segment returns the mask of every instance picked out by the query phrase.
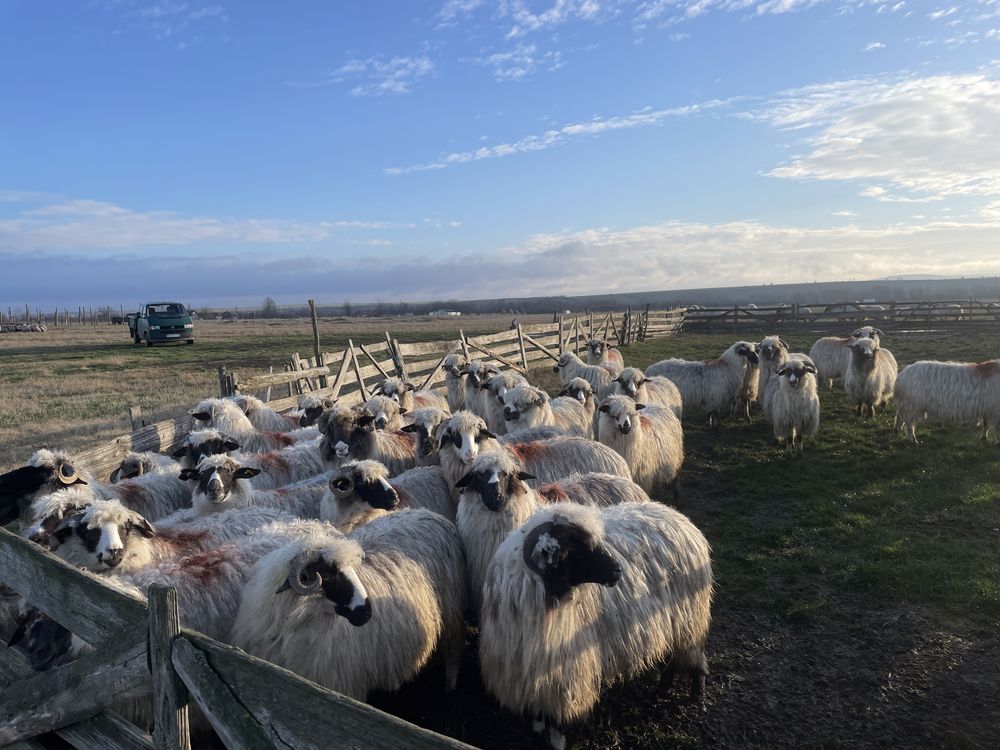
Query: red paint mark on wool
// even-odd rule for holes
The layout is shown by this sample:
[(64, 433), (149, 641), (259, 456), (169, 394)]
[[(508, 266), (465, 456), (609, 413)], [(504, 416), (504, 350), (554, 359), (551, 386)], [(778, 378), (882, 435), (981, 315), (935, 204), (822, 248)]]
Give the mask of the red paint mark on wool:
[(146, 500), (146, 492), (143, 486), (131, 481), (127, 480), (112, 486), (115, 494), (123, 505), (130, 508), (134, 508)]
[(711, 366), (722, 366), (726, 364), (722, 358), (715, 358), (717, 359), (704, 360), (704, 364)]
[(645, 431), (648, 431), (652, 429), (652, 422), (647, 416), (639, 414), (639, 418), (640, 428)]
[(984, 377), (989, 377), (1000, 374), (1000, 360), (989, 360), (980, 363), (971, 365), (977, 375)]
[(415, 435), (411, 433), (407, 433), (400, 431), (382, 432), (385, 437), (409, 449), (415, 448)]
[(291, 446), (295, 442), (288, 434), (279, 432), (264, 432), (263, 434), (267, 436), (277, 444), (283, 447)]
[(544, 456), (549, 452), (548, 447), (539, 442), (523, 442), (510, 444), (506, 446), (511, 453), (523, 463), (526, 463)]
[(550, 483), (538, 488), (537, 492), (545, 501), (549, 503), (566, 502), (570, 500), (568, 495), (558, 483)]
[(205, 551), (182, 558), (178, 563), (179, 567), (184, 573), (193, 577), (201, 583), (209, 583), (223, 575), (225, 566), (231, 563), (234, 556), (235, 549), (232, 544)]
[(290, 465), (287, 459), (275, 453), (258, 454), (257, 458), (261, 468), (267, 470), (284, 472), (288, 470)]

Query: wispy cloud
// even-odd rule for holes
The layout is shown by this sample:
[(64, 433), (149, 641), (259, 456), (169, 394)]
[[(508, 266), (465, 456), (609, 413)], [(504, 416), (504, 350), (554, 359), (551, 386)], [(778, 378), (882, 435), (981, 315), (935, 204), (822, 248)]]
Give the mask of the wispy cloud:
[(423, 56), (408, 57), (402, 56), (387, 58), (381, 55), (376, 55), (365, 59), (354, 58), (317, 80), (304, 82), (288, 82), (290, 86), (301, 88), (323, 87), (348, 82), (354, 84), (350, 91), (352, 96), (380, 96), (388, 94), (403, 94), (410, 93), (413, 84), (434, 72), (434, 63), (429, 57)]
[[(125, 25), (126, 30), (139, 30), (144, 31), (161, 40), (174, 38), (197, 27), (228, 22), (226, 10), (221, 4), (199, 0), (104, 0), (97, 5), (106, 11), (118, 17)], [(179, 44), (186, 46), (186, 41)]]
[(842, 210), (838, 211), (831, 212), (833, 216), (842, 217), (855, 217), (858, 215), (856, 212), (848, 210)]
[(485, 55), (474, 60), (479, 64), (491, 68), (495, 79), (499, 81), (514, 81), (527, 79), (540, 70), (555, 71), (564, 65), (562, 54), (558, 51), (540, 52), (535, 44), (527, 44), (519, 41), (512, 49)]
[(886, 48), (885, 44), (881, 42), (871, 42), (864, 47), (862, 51), (867, 52)]
[(496, 144), (469, 151), (448, 153), (434, 161), (403, 166), (385, 168), (383, 172), (390, 175), (397, 175), (415, 172), (442, 169), (471, 162), (506, 157), (529, 152), (545, 150), (583, 137), (600, 135), (606, 132), (652, 126), (671, 118), (694, 115), (725, 106), (730, 101), (714, 100), (691, 105), (657, 110), (649, 108), (627, 115), (593, 119), (588, 121), (566, 124), (539, 134), (529, 135), (515, 141)]
[(960, 195), (1000, 195), (1000, 140), (994, 136), (1000, 129), (1000, 81), (980, 74), (905, 78), (872, 78), (815, 85), (782, 93), (750, 116), (785, 130), (810, 132), (801, 139), (807, 150), (769, 173), (775, 177), (806, 180), (848, 180), (887, 185), (904, 194), (891, 194), (886, 187), (867, 188), (866, 195), (881, 201), (910, 202)]
[(952, 6), (945, 9), (934, 11), (928, 14), (928, 18), (932, 20), (937, 20), (949, 17), (958, 12), (959, 8), (956, 6)]

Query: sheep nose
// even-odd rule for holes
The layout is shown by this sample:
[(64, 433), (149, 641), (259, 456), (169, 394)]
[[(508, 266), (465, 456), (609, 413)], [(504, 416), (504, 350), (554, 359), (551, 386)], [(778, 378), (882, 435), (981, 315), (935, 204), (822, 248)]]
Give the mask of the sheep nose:
[(510, 409), (506, 408), (504, 410), (504, 416), (506, 421), (514, 421), (518, 418), (518, 413)]
[(558, 374), (559, 370), (558, 364), (557, 366), (553, 366), (553, 372)]
[(622, 434), (626, 434), (630, 433), (631, 429), (631, 424), (627, 422), (620, 425), (619, 429)]
[(381, 417), (375, 420), (376, 425), (377, 429), (384, 429), (387, 423), (387, 419)]
[(114, 548), (98, 555), (99, 560), (111, 568), (116, 567), (123, 561), (123, 549), (119, 548)]

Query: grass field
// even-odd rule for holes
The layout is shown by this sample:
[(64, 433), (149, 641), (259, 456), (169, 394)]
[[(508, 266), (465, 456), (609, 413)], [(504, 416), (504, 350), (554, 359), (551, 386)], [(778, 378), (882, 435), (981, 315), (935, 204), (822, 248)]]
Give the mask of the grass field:
[[(873, 419), (858, 419), (841, 391), (822, 391), (822, 425), (803, 456), (787, 456), (775, 444), (769, 427), (756, 412), (751, 424), (727, 422), (717, 434), (707, 429), (702, 413), (685, 414), (686, 460), (678, 505), (703, 530), (713, 547), (717, 589), (708, 655), (711, 669), (705, 707), (689, 704), (682, 689), (663, 695), (652, 672), (611, 690), (602, 702), (600, 719), (570, 736), (578, 748), (773, 747), (997, 747), (1000, 740), (1000, 447), (978, 441), (976, 428), (928, 427), (915, 447), (893, 434), (891, 409)], [(236, 337), (224, 328), (200, 338), (195, 347), (145, 350), (109, 336), (97, 343), (18, 338), (1, 341), (0, 464), (13, 464), (41, 445), (81, 445), (88, 425), (106, 429), (132, 402), (155, 414), (171, 403), (189, 403), (214, 390), (217, 364), (250, 368), (282, 363), (290, 351), (310, 349), (308, 328), (272, 331), (263, 327)], [(537, 748), (527, 721), (503, 712), (481, 688), (475, 654), (475, 633), (472, 629), (457, 695), (442, 695), (440, 673), (434, 668), (396, 696), (377, 696), (373, 702), (414, 722), (486, 748)], [(919, 358), (980, 360), (1000, 354), (1000, 332), (957, 335), (898, 334), (884, 340), (902, 365)], [(633, 345), (623, 351), (627, 363), (642, 367), (667, 356), (710, 358), (732, 343), (733, 335), (685, 335)], [(505, 320), (474, 319), (462, 322), (469, 332), (504, 329)], [(786, 332), (793, 349), (807, 349), (816, 335)], [(531, 375), (547, 388), (556, 386), (552, 373), (541, 368)], [(382, 328), (368, 332), (351, 330), (354, 340), (378, 339)], [(323, 337), (332, 349), (342, 335), (331, 328)], [(409, 341), (431, 338), (425, 330), (404, 332)], [(740, 334), (757, 340), (770, 330)]]

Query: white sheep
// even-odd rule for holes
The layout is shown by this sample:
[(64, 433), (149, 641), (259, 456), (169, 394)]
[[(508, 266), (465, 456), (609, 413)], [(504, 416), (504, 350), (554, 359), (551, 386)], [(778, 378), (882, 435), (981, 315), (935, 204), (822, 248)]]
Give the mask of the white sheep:
[(157, 473), (166, 474), (177, 473), (181, 468), (177, 461), (170, 456), (151, 452), (141, 452), (129, 451), (123, 458), (117, 468), (111, 473), (109, 481), (113, 483), (126, 479), (132, 479), (145, 474)]
[(816, 365), (809, 356), (803, 353), (791, 352), (787, 343), (778, 336), (772, 335), (764, 338), (756, 348), (760, 360), (757, 397), (766, 412), (767, 386), (778, 370), (790, 361), (798, 361)]
[(566, 745), (562, 729), (588, 718), (605, 687), (666, 662), (665, 678), (679, 671), (691, 675), (691, 697), (701, 698), (708, 669), (704, 650), (710, 626), (713, 579), (709, 546), (703, 535), (685, 516), (659, 503), (630, 503), (601, 509), (569, 503), (542, 508), (500, 545), (489, 567), (483, 589), (479, 649), (481, 672), (485, 686), (506, 709), (535, 717), (534, 730), (541, 733), (548, 721), (550, 746), (560, 750)]
[(299, 427), (309, 427), (315, 425), (322, 413), (332, 408), (336, 402), (336, 399), (313, 394), (304, 394), (298, 398), (299, 408), (301, 414), (299, 418)]
[(432, 390), (417, 390), (413, 383), (403, 381), (397, 377), (390, 377), (379, 383), (373, 391), (373, 395), (382, 395), (392, 399), (399, 405), (404, 413), (411, 412), (416, 409), (433, 408), (449, 409), (449, 403), (446, 397)]
[(465, 586), (463, 553), (452, 522), (423, 508), (389, 514), (359, 528), (346, 538), (330, 526), (316, 524), (313, 533), (266, 556), (255, 567), (231, 632), (231, 641), (244, 650), (354, 699), (363, 700), (374, 690), (395, 691), (418, 674), (437, 650), (444, 656), (447, 689), (455, 689), (464, 637)]
[(472, 412), (484, 418), (486, 414), (485, 403), (487, 396), (482, 390), (483, 383), (491, 376), (498, 373), (499, 369), (495, 366), (480, 360), (470, 360), (462, 370), (464, 376), (463, 393), (464, 409)]
[(333, 471), (320, 505), (320, 519), (330, 523), (344, 534), (389, 512), (409, 508), (425, 508), (454, 521), (456, 509), (450, 490), (439, 467), (434, 466), (418, 467), (404, 472), (390, 479), (386, 467), (380, 463), (371, 460), (350, 462)]
[(508, 390), (504, 398), (503, 416), (509, 432), (544, 426), (551, 426), (559, 428), (567, 434), (573, 434), (589, 437), (591, 432), (591, 420), (584, 405), (575, 398), (564, 396), (551, 399), (545, 391), (525, 383)]
[(929, 361), (919, 361), (905, 367), (899, 374), (895, 384), (896, 427), (904, 431), (910, 441), (916, 443), (916, 427), (928, 418), (950, 424), (965, 425), (982, 424), (981, 438), (986, 439), (992, 427), (996, 442), (1000, 445), (1000, 358), (977, 363)]
[(576, 377), (586, 379), (591, 385), (595, 392), (599, 392), (612, 381), (615, 376), (610, 370), (599, 365), (592, 365), (585, 363), (573, 352), (563, 352), (553, 367), (553, 371), (559, 375), (560, 381), (564, 386)]
[(256, 468), (244, 465), (224, 454), (204, 457), (196, 468), (184, 469), (180, 475), (183, 480), (196, 483), (190, 499), (195, 515), (205, 515), (233, 508), (264, 507), (274, 508), (301, 518), (318, 518), (320, 513), (320, 503), (330, 476), (329, 472), (315, 476), (281, 488), (269, 490), (254, 489), (249, 480), (261, 471)]
[(582, 437), (566, 436), (533, 440), (520, 440), (539, 429), (508, 434), (501, 440), (488, 431), (483, 420), (470, 412), (464, 411), (454, 415), (438, 427), (438, 439), (441, 468), (450, 487), (454, 487), (480, 452), (504, 450), (517, 459), (526, 471), (538, 479), (530, 481), (539, 484), (555, 481), (575, 472), (600, 472), (631, 478), (631, 473), (625, 460), (610, 448)]
[(505, 435), (509, 429), (518, 429), (508, 427), (505, 417), (505, 397), (510, 390), (521, 385), (527, 385), (528, 381), (519, 373), (509, 370), (488, 377), (483, 383), (481, 390), (481, 401), (484, 412), (483, 417), (490, 431), (497, 435)]
[(288, 432), (300, 428), (300, 416), (285, 415), (277, 412), (269, 407), (261, 400), (251, 395), (237, 394), (226, 398), (239, 406), (255, 429), (262, 432)]
[(464, 409), (464, 369), (469, 363), (463, 354), (456, 353), (446, 356), (442, 366), (445, 373), (446, 396), (448, 404), (448, 410), (453, 412)]
[(624, 367), (624, 362), (623, 357), (620, 351), (608, 345), (607, 341), (600, 339), (590, 338), (587, 343), (587, 363), (591, 365), (598, 365), (606, 367), (616, 374), (620, 373)]
[(392, 477), (416, 466), (416, 441), (412, 433), (400, 431), (384, 431), (375, 429), (375, 417), (363, 408), (334, 409), (325, 413), (318, 422), (318, 426), (323, 435), (320, 445), (320, 453), (327, 467), (333, 469), (351, 460), (374, 460), (385, 464)]
[(432, 407), (430, 408), (416, 410), (409, 415), (412, 419), (412, 424), (402, 426), (402, 432), (411, 433), (415, 438), (416, 458), (416, 466), (428, 466), (440, 464), (436, 434), (438, 426), (450, 417), (450, 413), (443, 410)]
[(760, 375), (759, 377), (760, 364), (748, 361), (742, 385), (737, 399), (732, 403), (731, 418), (735, 419), (739, 416), (749, 423), (751, 420), (751, 406), (759, 400)]
[(684, 460), (683, 435), (681, 423), (670, 408), (654, 405), (650, 406), (636, 403), (626, 396), (614, 395), (603, 400), (599, 407), (597, 440), (620, 454), (627, 462), (635, 482), (650, 493), (656, 485), (670, 485), (676, 499), (678, 493), (677, 478)]
[(796, 360), (790, 360), (780, 368), (770, 380), (769, 386), (774, 392), (768, 396), (766, 417), (772, 424), (775, 437), (779, 442), (784, 442), (788, 453), (796, 447), (802, 452), (803, 438), (812, 438), (818, 430), (820, 421), (820, 406), (815, 375), (817, 370), (813, 364)]
[(658, 362), (646, 368), (646, 376), (661, 376), (670, 379), (680, 391), (685, 412), (692, 408), (700, 408), (708, 412), (710, 426), (718, 426), (718, 416), (724, 409), (731, 410), (733, 401), (738, 399), (743, 387), (748, 368), (760, 362), (753, 343), (740, 341), (733, 344), (717, 359), (705, 361), (690, 361), (678, 359), (669, 359)]
[(855, 340), (851, 345), (852, 353), (851, 362), (845, 374), (844, 381), (845, 389), (856, 405), (857, 413), (862, 416), (866, 414), (874, 416), (877, 408), (892, 399), (898, 368), (895, 358), (889, 350), (881, 347), (875, 339), (866, 338)]
[(290, 432), (265, 432), (257, 430), (234, 401), (222, 399), (205, 399), (190, 411), (196, 429), (213, 428), (238, 441), (242, 449), (247, 452), (262, 453), (286, 447), (296, 442), (314, 439), (319, 433), (314, 427), (296, 429)]
[(810, 349), (809, 356), (817, 369), (817, 377), (820, 384), (832, 389), (834, 381), (843, 379), (851, 360), (851, 345), (857, 338), (871, 338), (877, 341), (885, 334), (880, 330), (871, 326), (863, 326), (853, 332), (850, 336), (844, 337), (829, 336), (818, 339)]
[(638, 368), (629, 367), (624, 369), (600, 394), (600, 401), (611, 395), (625, 395), (637, 403), (669, 407), (680, 420), (683, 414), (683, 402), (680, 391), (674, 383), (665, 377), (647, 375)]
[(399, 402), (390, 397), (383, 395), (374, 395), (361, 405), (375, 417), (375, 426), (377, 430), (397, 431), (404, 427), (403, 416), (408, 410), (401, 406)]
[(593, 421), (594, 415), (596, 413), (597, 401), (594, 390), (590, 383), (582, 378), (574, 378), (563, 386), (559, 393), (559, 397), (569, 397), (574, 398), (582, 404), (588, 417), (588, 421)]
[(638, 485), (626, 478), (600, 473), (575, 473), (536, 489), (529, 487), (526, 481), (536, 478), (523, 471), (519, 461), (504, 451), (480, 453), (457, 484), (460, 494), (456, 524), (466, 556), (470, 606), (475, 613), (479, 611), (487, 567), (496, 550), (509, 533), (523, 524), (538, 509), (554, 502), (573, 502), (590, 505), (605, 506), (627, 502), (647, 502), (650, 498)]

